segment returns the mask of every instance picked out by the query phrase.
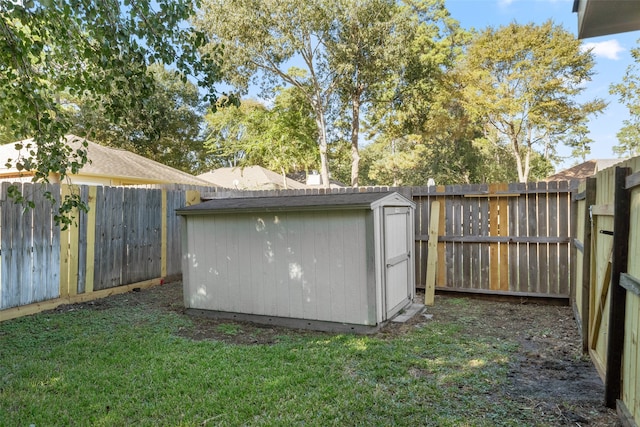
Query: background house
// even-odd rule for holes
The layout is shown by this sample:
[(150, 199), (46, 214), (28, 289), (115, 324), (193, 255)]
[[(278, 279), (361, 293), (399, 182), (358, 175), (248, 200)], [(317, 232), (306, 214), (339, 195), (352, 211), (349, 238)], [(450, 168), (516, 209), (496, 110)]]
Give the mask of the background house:
[[(211, 186), (211, 184), (192, 175), (170, 167), (155, 161), (125, 150), (103, 146), (80, 137), (73, 135), (66, 135), (67, 144), (74, 149), (81, 148), (84, 141), (88, 144), (87, 150), (89, 162), (76, 174), (68, 176), (72, 184), (116, 186), (156, 184), (184, 184), (202, 186)], [(0, 180), (17, 182), (24, 181), (31, 181), (33, 173), (29, 171), (18, 171), (15, 167), (7, 168), (5, 165), (10, 158), (14, 160), (26, 154), (27, 149), (16, 150), (15, 143), (0, 146)], [(49, 181), (54, 182), (58, 181), (58, 177), (51, 175)], [(24, 146), (33, 140), (19, 141)]]
[(640, 1), (636, 0), (574, 0), (573, 11), (578, 13), (578, 35), (579, 39), (638, 30), (640, 30)]
[(299, 182), (289, 178), (285, 178), (281, 175), (260, 166), (247, 166), (245, 167), (233, 167), (219, 168), (209, 172), (199, 175), (198, 178), (220, 187), (237, 190), (267, 190), (290, 189), (305, 189), (310, 187)]
[(557, 173), (546, 178), (544, 181), (563, 181), (580, 180), (595, 176), (597, 172), (613, 166), (626, 160), (624, 159), (593, 159), (574, 166), (570, 168), (560, 171)]

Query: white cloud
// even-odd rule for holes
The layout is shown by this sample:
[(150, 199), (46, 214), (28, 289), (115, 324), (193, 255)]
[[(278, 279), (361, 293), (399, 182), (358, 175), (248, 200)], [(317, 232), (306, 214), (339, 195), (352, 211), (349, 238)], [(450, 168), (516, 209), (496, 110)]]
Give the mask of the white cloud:
[(625, 51), (626, 49), (622, 47), (616, 39), (599, 42), (584, 43), (582, 46), (582, 50), (592, 50), (592, 53), (597, 56), (602, 57), (613, 60), (620, 60), (619, 53)]

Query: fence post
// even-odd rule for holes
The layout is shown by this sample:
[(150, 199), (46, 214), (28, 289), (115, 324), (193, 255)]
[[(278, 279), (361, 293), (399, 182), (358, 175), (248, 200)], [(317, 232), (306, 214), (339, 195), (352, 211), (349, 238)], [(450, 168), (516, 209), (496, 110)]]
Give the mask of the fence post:
[(615, 184), (613, 246), (611, 270), (610, 303), (605, 384), (605, 405), (610, 408), (616, 408), (616, 401), (620, 397), (621, 383), (622, 358), (624, 345), (626, 300), (626, 290), (620, 284), (621, 273), (627, 271), (630, 209), (630, 191), (626, 189), (626, 178), (630, 173), (630, 168), (616, 167), (615, 172)]
[(430, 218), (430, 222), (428, 232), (428, 246), (425, 289), (425, 305), (433, 305), (434, 301), (436, 280), (436, 276), (438, 261), (438, 254), (437, 250), (438, 246), (438, 234), (440, 219), (440, 201), (434, 201), (431, 203)]
[(591, 259), (592, 239), (591, 206), (595, 204), (596, 200), (596, 188), (597, 178), (586, 178), (585, 198), (584, 203), (585, 203), (584, 216), (580, 220), (584, 221), (584, 227), (582, 239), (583, 247), (582, 260), (582, 298), (581, 305), (582, 321), (581, 325), (582, 329), (582, 344), (584, 353), (588, 353), (589, 347), (590, 302), (591, 288)]
[(201, 195), (199, 191), (195, 190), (187, 190), (185, 194), (185, 206), (191, 206), (197, 204), (199, 204), (201, 200)]

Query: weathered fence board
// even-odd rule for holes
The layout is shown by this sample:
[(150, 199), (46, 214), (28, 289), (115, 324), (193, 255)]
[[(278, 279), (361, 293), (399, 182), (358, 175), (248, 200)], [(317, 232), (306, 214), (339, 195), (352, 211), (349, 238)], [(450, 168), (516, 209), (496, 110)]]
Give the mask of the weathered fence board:
[(166, 226), (167, 238), (166, 261), (166, 277), (178, 276), (181, 272), (181, 227), (180, 218), (175, 214), (175, 210), (184, 207), (186, 196), (184, 191), (174, 191), (166, 193)]
[[(443, 190), (432, 195), (443, 197), (444, 233), (439, 236), (439, 244), (443, 249), (440, 262), (444, 264), (443, 275), (438, 276), (437, 289), (533, 295), (568, 298), (570, 293), (568, 275), (570, 263), (570, 189), (566, 182), (559, 186), (555, 183), (531, 183), (527, 184), (446, 186)], [(416, 239), (423, 243), (427, 239), (424, 231), (416, 231)]]
[(94, 288), (99, 290), (161, 277), (162, 243), (161, 238), (162, 214), (162, 190), (155, 189), (121, 188), (101, 187), (97, 192), (96, 211), (106, 213), (96, 220), (95, 231), (97, 238), (95, 240), (96, 266), (94, 270)]
[[(88, 214), (82, 211), (77, 214), (78, 227), (79, 231), (78, 238), (78, 264), (77, 293), (81, 294), (86, 291), (87, 281), (87, 269), (80, 266), (87, 266), (87, 247), (88, 243), (87, 238), (87, 233), (82, 231), (87, 230)], [(80, 196), (81, 200), (88, 204), (89, 201), (89, 186), (82, 186), (77, 189)]]
[[(564, 192), (560, 193), (561, 189), (558, 182), (549, 182), (547, 187), (548, 193), (547, 193), (548, 231), (548, 236), (564, 237), (568, 237), (568, 227), (570, 215), (565, 214), (567, 206), (570, 202), (569, 193)], [(570, 243), (565, 244), (553, 243), (547, 244), (548, 258), (547, 268), (545, 276), (548, 277), (548, 292), (553, 293), (564, 291), (569, 292), (569, 275), (565, 273), (569, 263), (568, 255)], [(563, 217), (567, 219), (563, 223)]]
[[(52, 302), (10, 313), (4, 311), (1, 318), (11, 318), (24, 313), (36, 312), (43, 307), (53, 308), (56, 300), (80, 297), (80, 301), (90, 299), (90, 294), (105, 295), (107, 291), (136, 283), (159, 282), (165, 277), (177, 278), (181, 273), (181, 259), (180, 218), (175, 215), (175, 209), (184, 207), (186, 202), (185, 191), (147, 188), (135, 188), (83, 186), (61, 187), (57, 185), (40, 186), (28, 183), (19, 183), (22, 193), (34, 202), (34, 208), (27, 210), (7, 199), (7, 191), (12, 183), (2, 183), (0, 190), (0, 310), (16, 309), (44, 301)], [(89, 213), (79, 212), (74, 213), (76, 221), (68, 230), (62, 232), (54, 223), (52, 211), (56, 206), (43, 196), (45, 190), (55, 195), (77, 193), (89, 208)]]
[[(34, 185), (26, 183), (4, 183), (0, 187), (0, 310), (24, 305), (55, 298), (59, 295), (60, 243), (60, 233), (58, 228), (52, 226), (52, 204), (44, 196), (44, 191), (59, 192), (59, 185)], [(11, 185), (16, 185), (22, 193), (34, 202), (34, 208), (26, 210), (7, 197), (7, 191)]]
[[(568, 295), (568, 282), (563, 272), (568, 270), (569, 219), (568, 186), (558, 189), (542, 184), (501, 184), (497, 185), (459, 185), (403, 188), (339, 189), (343, 193), (396, 190), (416, 201), (416, 236), (415, 240), (416, 286), (424, 287), (429, 246), (428, 241), (431, 201), (440, 201), (440, 222), (438, 227), (436, 289), (563, 297)], [(78, 223), (71, 233), (64, 233), (63, 252), (53, 250), (59, 243), (41, 249), (28, 239), (38, 240), (37, 235), (59, 235), (58, 228), (48, 225), (39, 217), (23, 221), (18, 218), (23, 213), (19, 210), (4, 209), (0, 225), (4, 228), (0, 293), (0, 307), (14, 307), (31, 300), (34, 292), (54, 298), (64, 290), (63, 296), (105, 291), (131, 283), (165, 277), (175, 277), (181, 274), (181, 225), (173, 210), (184, 206), (188, 196), (184, 190), (170, 190), (112, 187), (80, 187), (75, 189), (91, 208), (89, 213), (77, 213)], [(39, 261), (24, 271), (18, 263), (29, 252), (34, 259), (45, 258), (61, 266), (59, 271), (39, 267)], [(45, 276), (54, 280), (46, 292), (11, 283), (20, 283), (17, 277), (38, 281)], [(32, 237), (13, 239), (13, 234), (22, 232), (11, 227), (15, 220), (33, 224)], [(304, 194), (304, 191), (252, 192), (253, 195)], [(238, 196), (238, 192), (229, 194), (219, 193), (215, 197)], [(62, 271), (65, 284), (59, 284)], [(5, 241), (17, 242), (10, 247)]]

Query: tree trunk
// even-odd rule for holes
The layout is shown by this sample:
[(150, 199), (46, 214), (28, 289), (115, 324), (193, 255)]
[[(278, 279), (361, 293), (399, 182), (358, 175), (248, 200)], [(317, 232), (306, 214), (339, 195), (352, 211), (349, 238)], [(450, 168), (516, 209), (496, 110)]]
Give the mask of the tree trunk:
[(330, 188), (329, 177), (329, 173), (327, 153), (327, 142), (326, 121), (324, 109), (317, 104), (315, 109), (316, 115), (316, 123), (318, 130), (318, 141), (321, 164), (320, 172), (322, 181), (323, 188)]
[(518, 172), (518, 181), (521, 183), (526, 183), (528, 179), (528, 173), (523, 163), (523, 159), (521, 157), (520, 153), (516, 153), (515, 155)]
[(281, 169), (281, 173), (283, 180), (283, 186), (286, 191), (288, 189), (286, 173), (285, 169), (282, 166)]
[(532, 149), (528, 148), (525, 156), (524, 173), (523, 171), (524, 181), (521, 182), (527, 182), (530, 172), (530, 165), (531, 153)]
[(525, 156), (524, 164), (523, 161), (520, 142), (518, 141), (518, 137), (514, 129), (513, 124), (509, 124), (509, 129), (508, 136), (510, 140), (512, 152), (516, 160), (516, 163), (518, 175), (518, 179), (520, 183), (526, 183), (528, 179), (530, 158), (530, 149)]
[(359, 152), (359, 128), (360, 98), (360, 90), (352, 96), (352, 114), (351, 137), (351, 154), (352, 158), (351, 171), (351, 187), (358, 187), (359, 183), (359, 163), (360, 159)]

